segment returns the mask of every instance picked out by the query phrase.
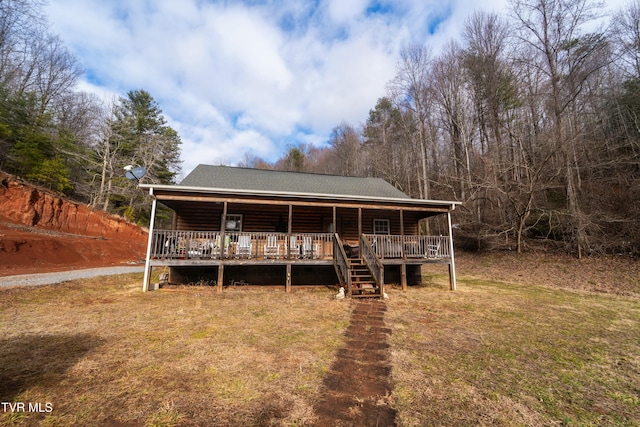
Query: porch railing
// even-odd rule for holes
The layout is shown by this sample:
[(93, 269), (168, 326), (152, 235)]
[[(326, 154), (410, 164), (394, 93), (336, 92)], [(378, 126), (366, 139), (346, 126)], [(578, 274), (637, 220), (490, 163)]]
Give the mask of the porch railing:
[(350, 272), (346, 254), (342, 245), (342, 242), (338, 235), (339, 234), (335, 234), (333, 242), (334, 246), (333, 250), (335, 255), (334, 260), (334, 266), (335, 266), (337, 275), (341, 285), (346, 286), (347, 291), (350, 292), (352, 284)]
[(381, 263), (379, 259), (376, 255), (371, 242), (367, 239), (365, 235), (362, 235), (360, 239), (360, 251), (362, 258), (367, 265), (373, 276), (375, 281), (378, 286), (382, 286), (384, 281), (384, 267)]
[(153, 235), (151, 257), (155, 259), (320, 259), (333, 258), (333, 250), (332, 233), (296, 233), (292, 234), (263, 232), (227, 232), (223, 234), (219, 231), (198, 231), (154, 230)]
[(451, 257), (449, 249), (449, 238), (448, 236), (390, 235), (374, 235), (368, 234), (364, 235), (370, 243), (377, 257), (383, 259), (387, 258), (430, 259), (446, 259)]

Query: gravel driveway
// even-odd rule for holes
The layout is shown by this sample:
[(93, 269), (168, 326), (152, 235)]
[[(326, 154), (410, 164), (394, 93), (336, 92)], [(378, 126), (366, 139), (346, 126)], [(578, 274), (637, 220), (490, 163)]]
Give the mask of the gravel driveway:
[(84, 278), (143, 272), (144, 266), (131, 266), (129, 267), (107, 267), (67, 271), (63, 272), (41, 273), (37, 274), (19, 275), (0, 277), (0, 287), (21, 286), (28, 286), (54, 284)]

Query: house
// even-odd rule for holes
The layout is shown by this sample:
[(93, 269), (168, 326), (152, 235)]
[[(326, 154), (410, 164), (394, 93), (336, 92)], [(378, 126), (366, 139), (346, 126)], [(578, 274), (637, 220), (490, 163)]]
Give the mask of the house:
[[(143, 289), (147, 291), (153, 267), (168, 270), (170, 283), (215, 283), (221, 292), (225, 284), (283, 285), (287, 291), (298, 285), (342, 285), (351, 297), (383, 295), (384, 283), (399, 283), (404, 287), (421, 281), (420, 266), (426, 263), (440, 263), (449, 265), (450, 286), (453, 291), (456, 286), (451, 219), (451, 213), (459, 202), (412, 199), (382, 179), (262, 170), (223, 166), (198, 165), (179, 185), (140, 184), (153, 198)], [(154, 229), (157, 202), (174, 211), (171, 229)]]

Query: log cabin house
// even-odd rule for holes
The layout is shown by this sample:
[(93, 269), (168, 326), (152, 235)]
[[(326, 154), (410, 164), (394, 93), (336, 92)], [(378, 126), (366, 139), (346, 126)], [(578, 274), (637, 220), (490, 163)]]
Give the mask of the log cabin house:
[[(223, 166), (199, 165), (177, 185), (140, 184), (153, 198), (143, 289), (148, 290), (152, 268), (160, 268), (169, 272), (168, 281), (172, 283), (215, 283), (219, 291), (229, 284), (283, 285), (288, 293), (296, 285), (342, 285), (349, 297), (382, 296), (384, 283), (400, 283), (403, 288), (421, 281), (420, 266), (426, 263), (448, 264), (451, 290), (456, 288), (451, 216), (458, 202), (412, 199), (382, 179), (337, 176), (252, 169)], [(171, 229), (154, 229), (157, 202), (173, 210)], [(424, 231), (438, 229), (427, 222), (432, 218), (439, 218), (439, 235), (429, 235)]]

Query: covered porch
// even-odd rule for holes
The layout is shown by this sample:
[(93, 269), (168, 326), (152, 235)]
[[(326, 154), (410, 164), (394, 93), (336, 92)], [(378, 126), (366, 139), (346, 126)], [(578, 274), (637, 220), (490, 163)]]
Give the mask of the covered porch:
[[(310, 284), (343, 285), (351, 295), (357, 295), (361, 280), (354, 272), (356, 260), (361, 260), (360, 268), (367, 276), (378, 295), (382, 295), (385, 278), (385, 266), (400, 271), (397, 282), (407, 289), (407, 268), (417, 271), (422, 263), (448, 264), (451, 290), (456, 288), (451, 216), (456, 203), (409, 199), (370, 198), (321, 195), (243, 192), (239, 191), (229, 192), (218, 189), (147, 185), (153, 201), (143, 290), (148, 290), (152, 268), (169, 269), (172, 281), (179, 282), (191, 271), (215, 284), (219, 291), (238, 274), (267, 278), (291, 292), (292, 284), (311, 278)], [(155, 218), (158, 202), (174, 211), (171, 227), (154, 228)]]

